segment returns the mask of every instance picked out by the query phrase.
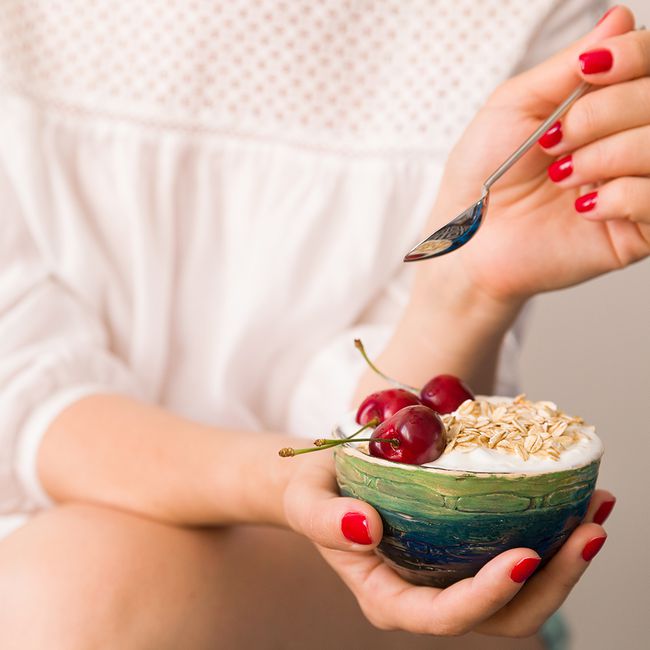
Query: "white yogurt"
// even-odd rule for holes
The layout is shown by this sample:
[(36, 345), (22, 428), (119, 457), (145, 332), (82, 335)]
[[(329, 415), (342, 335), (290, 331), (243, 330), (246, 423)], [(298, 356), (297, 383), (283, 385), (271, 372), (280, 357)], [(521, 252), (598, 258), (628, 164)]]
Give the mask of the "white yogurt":
[[(603, 446), (593, 426), (584, 426), (578, 427), (583, 436), (578, 442), (562, 452), (558, 461), (548, 458), (531, 456), (525, 461), (519, 455), (495, 448), (476, 447), (468, 450), (455, 448), (442, 454), (438, 459), (423, 466), (427, 467), (459, 471), (513, 473), (538, 473), (552, 471), (560, 471), (584, 466), (600, 458), (603, 453)], [(356, 413), (350, 413), (344, 418), (339, 426), (340, 431), (347, 437), (360, 428), (355, 419)], [(509, 398), (490, 398), (490, 401), (509, 401)], [(368, 454), (368, 459), (376, 459)], [(359, 448), (365, 443), (359, 443)]]

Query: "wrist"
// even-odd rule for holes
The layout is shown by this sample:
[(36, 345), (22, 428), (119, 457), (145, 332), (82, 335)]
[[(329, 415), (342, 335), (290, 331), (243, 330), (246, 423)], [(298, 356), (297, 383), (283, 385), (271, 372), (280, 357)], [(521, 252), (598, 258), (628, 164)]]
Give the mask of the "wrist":
[(449, 321), (458, 323), (462, 321), (471, 331), (492, 337), (504, 334), (512, 324), (526, 301), (526, 297), (497, 295), (485, 289), (481, 285), (468, 271), (468, 262), (459, 251), (444, 257), (421, 263), (417, 271), (405, 317), (428, 329), (433, 322)]
[[(216, 497), (220, 501), (214, 507), (227, 522), (237, 524), (256, 524), (280, 526), (284, 527), (288, 526), (284, 505), (285, 493), (299, 466), (295, 459), (279, 457), (278, 452), (282, 447), (304, 447), (306, 440), (272, 433), (242, 433), (238, 440), (233, 440), (228, 446), (233, 454), (239, 457), (239, 462), (234, 458), (226, 475), (215, 476), (211, 486), (212, 498)], [(225, 506), (219, 495), (230, 494), (236, 497), (230, 501), (229, 506)]]
[(278, 456), (278, 449), (287, 446), (304, 446), (300, 440), (269, 432), (238, 431), (218, 428), (189, 420), (162, 409), (122, 395), (98, 394), (83, 398), (66, 408), (50, 424), (38, 450), (38, 470), (40, 479), (48, 494), (57, 502), (82, 501), (118, 508), (177, 525), (225, 525), (246, 523), (285, 525), (284, 491), (299, 465)]
[[(422, 265), (438, 265), (433, 272), (426, 268), (418, 271), (411, 297), (403, 316), (386, 348), (377, 358), (377, 363), (385, 373), (413, 386), (423, 386), (433, 375), (446, 373), (456, 375), (468, 383), (475, 392), (492, 393), (500, 348), (505, 334), (516, 318), (525, 301), (500, 300), (482, 291), (468, 280), (462, 269), (455, 269), (456, 262), (441, 264), (442, 258)], [(359, 386), (357, 400), (370, 392), (384, 388), (379, 379), (366, 372)]]

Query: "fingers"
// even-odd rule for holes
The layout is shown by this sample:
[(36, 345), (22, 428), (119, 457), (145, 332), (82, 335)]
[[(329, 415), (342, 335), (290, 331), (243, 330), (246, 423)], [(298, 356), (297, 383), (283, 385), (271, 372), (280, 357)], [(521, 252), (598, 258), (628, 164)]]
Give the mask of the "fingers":
[(356, 596), (365, 615), (373, 624), (383, 629), (402, 629), (417, 633), (444, 636), (454, 636), (466, 633), (507, 604), (519, 591), (525, 581), (539, 564), (539, 556), (531, 549), (512, 549), (500, 555), (487, 564), (476, 576), (459, 582), (444, 590), (411, 585), (403, 580), (378, 558), (359, 557), (339, 558), (347, 564), (341, 574), (346, 583)]
[(595, 85), (607, 85), (638, 78), (650, 74), (650, 33), (646, 30), (637, 30), (598, 41), (594, 46), (580, 54), (578, 58), (579, 72), (583, 79)]
[(596, 490), (593, 495), (588, 508), (584, 521), (585, 523), (592, 522), (601, 525), (607, 520), (613, 509), (616, 503), (616, 498), (612, 493), (605, 490)]
[(372, 550), (382, 538), (382, 524), (379, 515), (369, 504), (353, 498), (339, 497), (337, 489), (333, 466), (321, 464), (317, 465), (305, 463), (299, 470), (287, 488), (284, 501), (286, 517), (291, 527), (321, 546), (331, 549), (361, 551)]
[[(638, 30), (616, 35), (596, 42), (592, 46), (578, 55), (576, 65), (582, 78), (595, 86), (603, 86), (579, 99), (560, 123), (556, 123), (540, 140), (540, 144), (555, 156), (617, 132), (636, 128), (650, 123), (650, 41), (650, 31)], [(612, 13), (621, 14), (621, 8), (616, 8)], [(613, 19), (611, 14), (607, 18), (607, 22)]]
[(615, 133), (644, 126), (650, 124), (650, 76), (632, 81), (601, 88), (584, 96), (575, 103), (563, 119), (555, 124), (538, 142), (551, 155), (558, 156)]
[(642, 127), (626, 130), (597, 140), (557, 158), (547, 168), (549, 178), (560, 187), (574, 190), (566, 196), (574, 201), (575, 213), (587, 221), (601, 222), (594, 231), (609, 247), (615, 267), (622, 268), (647, 257), (650, 240), (650, 124)]
[(530, 549), (513, 549), (499, 555), (487, 564), (472, 578), (461, 581), (442, 591), (436, 599), (435, 607), (436, 611), (431, 622), (435, 629), (443, 629), (446, 634), (462, 634), (474, 629), (483, 621), (489, 618), (509, 603), (518, 593), (527, 579), (534, 573), (540, 562), (539, 556)]
[(497, 634), (511, 636), (528, 636), (535, 633), (549, 616), (560, 606), (587, 568), (606, 540), (606, 533), (602, 527), (594, 523), (588, 523), (578, 527), (552, 560), (534, 576), (530, 579), (515, 599), (480, 626), (479, 631), (489, 634)]
[(549, 165), (548, 170), (549, 178), (563, 187), (575, 187), (623, 176), (644, 176), (650, 174), (650, 124), (639, 128), (627, 130), (598, 140), (577, 149), (571, 153), (561, 157)]
[(594, 221), (599, 221), (617, 219), (624, 219), (639, 223), (650, 224), (650, 178), (628, 177), (622, 177), (604, 184), (594, 190), (584, 193), (576, 199), (575, 208), (584, 218)]

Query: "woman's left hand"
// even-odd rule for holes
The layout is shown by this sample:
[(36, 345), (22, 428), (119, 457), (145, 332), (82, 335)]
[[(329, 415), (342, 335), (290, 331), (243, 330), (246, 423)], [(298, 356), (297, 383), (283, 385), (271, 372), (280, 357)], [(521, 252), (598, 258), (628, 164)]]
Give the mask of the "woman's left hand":
[[(286, 489), (284, 501), (286, 519), (291, 528), (312, 540), (327, 562), (352, 592), (366, 618), (378, 628), (441, 636), (455, 636), (474, 631), (490, 635), (521, 637), (532, 635), (563, 602), (585, 571), (605, 540), (606, 534), (601, 526), (614, 504), (614, 497), (603, 489), (595, 491), (585, 518), (550, 561), (530, 577), (538, 564), (539, 557), (532, 549), (522, 548), (511, 549), (493, 558), (472, 578), (464, 579), (445, 589), (411, 585), (400, 577), (373, 551), (382, 538), (383, 528), (379, 513), (367, 503), (348, 497), (339, 497), (331, 454), (326, 452), (316, 458), (303, 458)], [(357, 524), (346, 534), (345, 519), (352, 515)]]
[(430, 233), (475, 201), (483, 181), (564, 98), (583, 78), (597, 87), (574, 103), (559, 125), (532, 150), (492, 187), (487, 219), (471, 243), (447, 256), (418, 264), (418, 273), (429, 288), (447, 278), (463, 279), (468, 286), (506, 304), (519, 303), (538, 292), (567, 287), (612, 270), (621, 268), (650, 255), (650, 31), (633, 31), (634, 19), (628, 9), (619, 6), (587, 36), (550, 60), (510, 80), (497, 89), (454, 148), (447, 165)]

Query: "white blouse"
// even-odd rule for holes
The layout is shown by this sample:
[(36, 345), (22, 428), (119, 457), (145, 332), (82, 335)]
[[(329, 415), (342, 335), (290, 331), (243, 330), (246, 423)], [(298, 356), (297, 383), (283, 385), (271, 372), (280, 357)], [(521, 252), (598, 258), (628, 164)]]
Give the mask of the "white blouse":
[[(363, 0), (355, 2), (340, 0), (148, 0), (18, 0), (0, 3), (0, 515), (0, 536), (49, 503), (36, 475), (35, 457), (43, 431), (65, 406), (92, 392), (122, 392), (155, 402), (196, 420), (226, 427), (288, 431), (311, 436), (327, 430), (347, 406), (362, 368), (351, 340), (360, 335), (373, 355), (379, 353), (408, 296), (408, 271), (400, 259), (417, 239), (434, 199), (447, 152), (496, 84), (590, 29), (604, 7), (591, 0)], [(510, 392), (516, 337), (508, 337), (499, 391)]]

